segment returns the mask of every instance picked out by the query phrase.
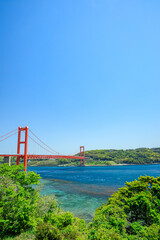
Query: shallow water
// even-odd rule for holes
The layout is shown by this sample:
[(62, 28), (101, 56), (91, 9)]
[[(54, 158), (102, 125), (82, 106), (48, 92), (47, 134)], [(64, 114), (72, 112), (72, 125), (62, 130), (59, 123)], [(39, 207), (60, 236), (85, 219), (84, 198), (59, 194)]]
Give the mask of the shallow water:
[(108, 198), (116, 191), (121, 187), (124, 186), (126, 181), (132, 181), (136, 179), (141, 175), (147, 175), (156, 177), (160, 175), (160, 165), (133, 165), (131, 166), (125, 166), (97, 167), (28, 167), (28, 170), (32, 170), (41, 175), (42, 179), (41, 182), (44, 184), (40, 194), (44, 194), (49, 195), (53, 194), (57, 197), (61, 204), (62, 209), (66, 211), (70, 211), (74, 213), (74, 215), (84, 219), (88, 222), (91, 221), (95, 211), (102, 203), (106, 203)]

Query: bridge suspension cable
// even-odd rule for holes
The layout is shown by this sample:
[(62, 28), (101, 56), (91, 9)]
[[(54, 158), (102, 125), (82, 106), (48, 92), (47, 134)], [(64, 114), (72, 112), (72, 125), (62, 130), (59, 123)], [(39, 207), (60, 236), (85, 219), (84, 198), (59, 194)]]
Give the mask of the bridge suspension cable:
[(69, 155), (73, 156), (77, 154), (79, 154), (79, 149), (78, 149), (71, 154)]
[(45, 150), (53, 154), (53, 150), (52, 152), (46, 148), (44, 147), (35, 140), (29, 135), (28, 136), (29, 138), (38, 145)]
[(13, 132), (17, 131), (17, 129), (16, 129), (14, 130), (13, 130), (1, 136), (0, 137), (1, 138), (6, 137), (4, 136), (8, 135)]
[[(60, 154), (61, 154), (50, 147), (41, 140), (38, 136), (36, 136), (30, 129), (29, 130), (41, 143), (44, 144), (48, 149), (45, 148), (43, 147), (44, 149), (50, 152), (52, 151), (52, 154), (54, 151), (55, 153)], [(49, 151), (48, 149), (50, 149)], [(35, 141), (38, 144), (37, 142)], [(42, 147), (41, 145), (39, 144)], [(33, 139), (32, 139), (34, 141)], [(31, 138), (31, 137), (30, 138)], [(50, 151), (51, 150), (51, 151)]]
[(0, 142), (1, 142), (14, 135), (18, 133), (16, 132), (6, 137), (5, 138), (0, 140)]

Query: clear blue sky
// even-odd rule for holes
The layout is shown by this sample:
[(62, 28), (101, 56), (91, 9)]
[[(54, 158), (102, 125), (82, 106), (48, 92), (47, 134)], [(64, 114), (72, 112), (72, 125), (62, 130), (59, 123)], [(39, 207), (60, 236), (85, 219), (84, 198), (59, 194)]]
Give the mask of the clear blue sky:
[(152, 147), (160, 147), (160, 0), (82, 0), (78, 1), (72, 0), (29, 0), (25, 1), (19, 0), (0, 0), (0, 135), (19, 126), (28, 126), (49, 145), (61, 153), (71, 153), (77, 150), (80, 145), (85, 145), (87, 150), (94, 149)]

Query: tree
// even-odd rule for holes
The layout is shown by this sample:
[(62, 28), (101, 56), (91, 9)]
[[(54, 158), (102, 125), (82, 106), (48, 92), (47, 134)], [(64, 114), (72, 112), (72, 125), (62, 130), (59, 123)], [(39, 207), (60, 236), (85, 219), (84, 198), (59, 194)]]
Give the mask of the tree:
[[(160, 239), (160, 177), (155, 178), (147, 176), (143, 177), (141, 176), (138, 181), (136, 180), (132, 182), (127, 182), (125, 187), (119, 189), (119, 191), (113, 194), (106, 204), (104, 204), (96, 210), (95, 215), (93, 221), (90, 225), (90, 239), (102, 239), (95, 236), (100, 229), (107, 229), (119, 235), (119, 239), (123, 238), (130, 239)], [(116, 237), (111, 239), (118, 239), (116, 235)], [(93, 230), (96, 232), (93, 235)]]
[(24, 169), (23, 165), (9, 167), (8, 164), (2, 164), (0, 167), (0, 225), (0, 237), (4, 236), (6, 233), (11, 235), (19, 233), (22, 229), (25, 230), (32, 227), (36, 225), (36, 221), (34, 217), (36, 213), (37, 202), (40, 196), (38, 192), (31, 187), (31, 184), (38, 184), (39, 182), (40, 176), (33, 172), (29, 172), (27, 173), (22, 170)]

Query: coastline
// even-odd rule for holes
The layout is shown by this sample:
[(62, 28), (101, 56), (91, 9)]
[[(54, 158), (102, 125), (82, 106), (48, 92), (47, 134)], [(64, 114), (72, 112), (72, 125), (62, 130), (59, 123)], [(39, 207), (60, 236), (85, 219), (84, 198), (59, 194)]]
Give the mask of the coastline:
[(160, 165), (160, 163), (148, 163), (144, 164), (121, 164), (105, 165), (100, 164), (98, 165), (84, 165), (86, 166), (82, 165), (83, 166), (79, 165), (65, 165), (67, 164), (63, 165), (29, 165), (27, 166), (34, 167), (106, 167), (121, 166), (132, 166), (147, 165)]

